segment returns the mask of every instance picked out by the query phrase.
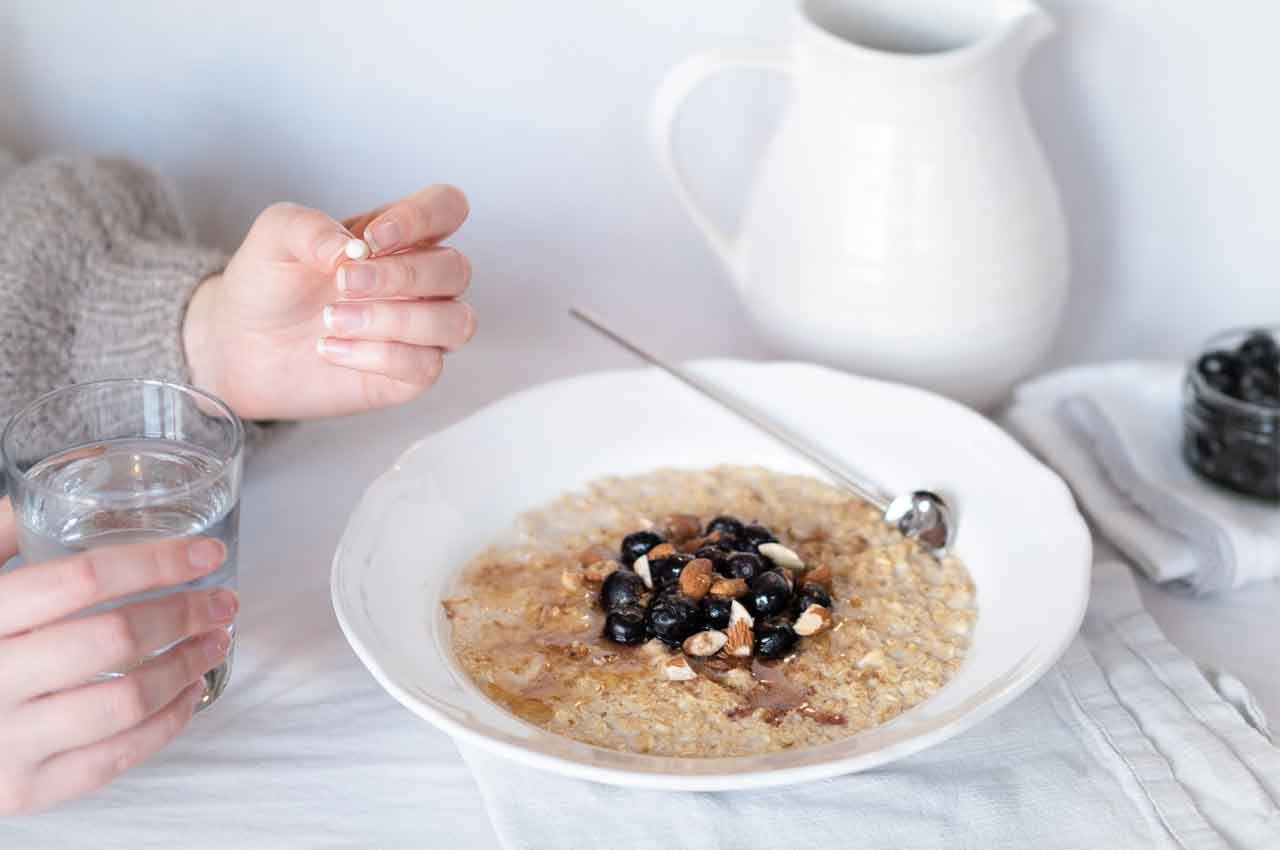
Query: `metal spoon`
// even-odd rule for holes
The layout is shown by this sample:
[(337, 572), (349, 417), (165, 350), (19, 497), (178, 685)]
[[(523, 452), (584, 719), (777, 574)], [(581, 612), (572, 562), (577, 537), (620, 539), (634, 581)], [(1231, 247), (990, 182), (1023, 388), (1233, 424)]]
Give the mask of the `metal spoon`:
[(569, 307), (570, 315), (622, 347), (665, 372), (761, 430), (823, 469), (842, 486), (881, 510), (885, 521), (895, 527), (905, 536), (918, 540), (935, 558), (945, 555), (953, 543), (957, 526), (954, 514), (946, 500), (933, 491), (916, 490), (896, 497), (793, 432), (689, 372), (667, 362), (624, 337), (597, 317), (577, 307)]

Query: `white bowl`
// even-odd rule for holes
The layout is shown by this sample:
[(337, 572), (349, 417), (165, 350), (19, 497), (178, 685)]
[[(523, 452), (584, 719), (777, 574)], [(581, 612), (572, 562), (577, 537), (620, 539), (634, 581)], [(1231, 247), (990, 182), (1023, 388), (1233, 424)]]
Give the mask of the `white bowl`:
[(761, 407), (895, 491), (924, 487), (948, 494), (960, 515), (956, 548), (975, 580), (979, 612), (971, 650), (961, 670), (937, 695), (884, 725), (826, 745), (747, 757), (701, 759), (648, 756), (600, 749), (545, 731), (517, 718), (484, 697), (454, 662), (442, 605), (466, 560), (510, 527), (518, 514), (603, 475), (641, 473), (661, 466), (699, 468), (725, 463), (758, 464), (784, 471), (816, 473), (807, 463), (663, 374), (653, 370), (597, 373), (547, 384), (513, 395), (414, 446), (371, 486), (354, 512), (335, 556), (331, 580), (334, 609), (350, 644), (381, 685), (406, 707), (457, 738), (522, 763), (577, 777), (636, 787), (703, 790), (772, 786), (858, 771), (889, 762), (951, 737), (990, 715), (1022, 693), (1058, 659), (1076, 633), (1087, 601), (1091, 552), (1090, 536), (1064, 483), (993, 424), (969, 409), (917, 389), (860, 378), (809, 364), (706, 361), (691, 367)]

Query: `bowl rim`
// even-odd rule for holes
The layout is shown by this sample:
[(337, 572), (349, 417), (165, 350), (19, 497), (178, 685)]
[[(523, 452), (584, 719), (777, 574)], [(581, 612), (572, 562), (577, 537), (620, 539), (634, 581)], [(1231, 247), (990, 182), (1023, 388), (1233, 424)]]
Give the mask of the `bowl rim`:
[[(378, 683), (406, 708), (451, 736), (489, 753), (537, 769), (611, 785), (656, 790), (707, 791), (775, 787), (834, 777), (872, 768), (909, 756), (956, 736), (994, 715), (1024, 693), (1057, 663), (1075, 639), (1084, 618), (1090, 594), (1094, 541), (1077, 506), (1071, 518), (1085, 547), (1076, 590), (1077, 606), (1071, 617), (1071, 626), (1053, 642), (1034, 644), (1012, 668), (1018, 672), (1012, 681), (971, 709), (941, 723), (922, 734), (908, 737), (874, 750), (797, 766), (690, 774), (659, 771), (636, 771), (590, 764), (496, 739), (461, 722), (413, 697), (388, 674), (353, 626), (340, 590), (343, 557), (350, 543), (350, 519), (333, 554), (330, 581), (331, 602), (343, 635)], [(1061, 477), (1006, 431), (981, 414), (953, 400), (918, 387), (852, 374), (805, 361), (789, 360), (754, 361), (737, 358), (704, 358), (688, 362), (689, 368), (715, 368), (719, 365), (816, 369), (845, 378), (883, 386), (945, 403), (970, 418), (975, 427), (986, 427), (1008, 439), (1047, 475), (1046, 481), (1062, 491), (1068, 503), (1076, 507), (1074, 495)], [(554, 385), (632, 374), (658, 372), (653, 366), (592, 371), (544, 381), (491, 401), (457, 422), (412, 442), (389, 468), (372, 480), (352, 509), (350, 518), (358, 513), (374, 490), (401, 472), (405, 460), (427, 442), (464, 427), (470, 419)], [(726, 763), (759, 756), (742, 756), (717, 759)], [(907, 712), (875, 729), (883, 729), (911, 713)], [(689, 757), (690, 762), (705, 762), (709, 759)]]

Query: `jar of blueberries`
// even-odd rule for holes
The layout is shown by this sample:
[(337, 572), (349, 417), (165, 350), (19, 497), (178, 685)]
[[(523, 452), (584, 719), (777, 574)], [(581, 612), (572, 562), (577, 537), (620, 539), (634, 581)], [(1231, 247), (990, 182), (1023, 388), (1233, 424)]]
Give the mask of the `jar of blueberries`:
[(1188, 372), (1184, 388), (1184, 456), (1193, 469), (1206, 478), (1239, 492), (1268, 499), (1280, 499), (1280, 346), (1277, 342), (1277, 329), (1229, 330), (1210, 339)]

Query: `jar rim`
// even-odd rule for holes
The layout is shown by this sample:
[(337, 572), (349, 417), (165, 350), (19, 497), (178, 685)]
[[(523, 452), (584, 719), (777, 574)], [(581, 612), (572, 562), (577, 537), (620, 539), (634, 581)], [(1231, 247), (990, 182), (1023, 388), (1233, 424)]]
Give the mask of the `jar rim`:
[(1205, 355), (1214, 351), (1223, 350), (1228, 340), (1243, 338), (1260, 331), (1271, 334), (1273, 338), (1280, 336), (1280, 326), (1276, 325), (1266, 326), (1239, 326), (1221, 331), (1208, 338), (1190, 363), (1187, 372), (1187, 379), (1198, 396), (1243, 414), (1280, 420), (1280, 406), (1265, 405), (1236, 398), (1225, 393), (1210, 385), (1200, 372), (1198, 366), (1199, 360)]

